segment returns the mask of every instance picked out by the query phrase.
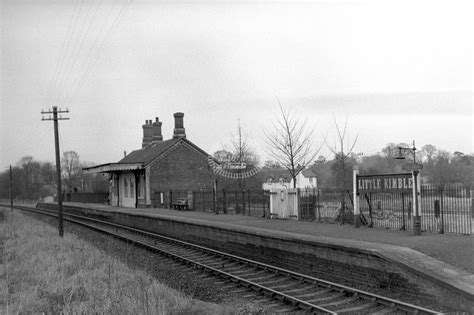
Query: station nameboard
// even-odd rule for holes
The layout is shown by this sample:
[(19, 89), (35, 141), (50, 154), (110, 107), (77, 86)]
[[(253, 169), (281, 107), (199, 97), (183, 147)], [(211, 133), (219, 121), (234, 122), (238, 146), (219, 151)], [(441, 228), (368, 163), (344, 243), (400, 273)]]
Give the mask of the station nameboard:
[(411, 192), (413, 188), (413, 182), (412, 173), (402, 173), (398, 174), (394, 174), (372, 175), (357, 175), (357, 188), (358, 192), (386, 192)]

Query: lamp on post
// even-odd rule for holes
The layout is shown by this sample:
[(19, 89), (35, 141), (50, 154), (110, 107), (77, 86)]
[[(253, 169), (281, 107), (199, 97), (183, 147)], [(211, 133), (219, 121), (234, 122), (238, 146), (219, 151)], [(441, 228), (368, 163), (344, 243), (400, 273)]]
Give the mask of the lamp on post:
[(398, 149), (399, 151), (397, 156), (395, 156), (395, 159), (406, 159), (402, 152), (403, 150), (407, 151), (411, 151), (413, 155), (413, 163), (409, 163), (403, 168), (412, 172), (414, 181), (414, 204), (413, 225), (414, 235), (418, 236), (421, 235), (421, 217), (419, 212), (418, 195), (418, 183), (417, 179), (419, 172), (423, 165), (416, 163), (416, 152), (415, 141), (413, 141), (412, 147), (403, 147), (399, 146)]

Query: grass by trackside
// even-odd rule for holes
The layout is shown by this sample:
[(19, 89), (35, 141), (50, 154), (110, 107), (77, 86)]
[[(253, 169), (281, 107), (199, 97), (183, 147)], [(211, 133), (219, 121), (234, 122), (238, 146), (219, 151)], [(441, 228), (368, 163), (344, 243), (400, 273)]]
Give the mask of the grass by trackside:
[(33, 218), (16, 212), (12, 212), (0, 209), (0, 306), (2, 314), (35, 313), (96, 313), (119, 314), (212, 314), (234, 313), (218, 305), (194, 300), (158, 282), (140, 270), (132, 270), (123, 263), (71, 234), (66, 234), (61, 239), (57, 234), (57, 229)]

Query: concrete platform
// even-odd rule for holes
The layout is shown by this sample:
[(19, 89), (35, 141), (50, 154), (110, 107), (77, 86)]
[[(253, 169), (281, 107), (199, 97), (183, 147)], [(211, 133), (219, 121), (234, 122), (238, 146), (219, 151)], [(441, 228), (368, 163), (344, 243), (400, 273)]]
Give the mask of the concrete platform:
[[(425, 233), (421, 236), (414, 236), (413, 232), (405, 231), (374, 229), (365, 227), (355, 228), (350, 225), (328, 224), (288, 220), (269, 219), (237, 215), (229, 215), (177, 210), (151, 208), (149, 209), (120, 208), (97, 204), (65, 203), (65, 206), (74, 207), (102, 212), (140, 216), (216, 228), (242, 233), (268, 237), (291, 242), (303, 242), (307, 244), (317, 244), (320, 250), (325, 247), (336, 248), (350, 256), (355, 251), (359, 256), (354, 259), (360, 259), (361, 255), (372, 256), (382, 261), (369, 266), (367, 270), (372, 270), (373, 266), (378, 266), (382, 269), (387, 267), (382, 265), (388, 262), (399, 269), (408, 270), (404, 277), (426, 279), (443, 288), (451, 294), (462, 296), (464, 308), (474, 312), (474, 240), (473, 236), (438, 234)], [(437, 290), (433, 295), (442, 294)], [(435, 292), (428, 289), (429, 294)]]

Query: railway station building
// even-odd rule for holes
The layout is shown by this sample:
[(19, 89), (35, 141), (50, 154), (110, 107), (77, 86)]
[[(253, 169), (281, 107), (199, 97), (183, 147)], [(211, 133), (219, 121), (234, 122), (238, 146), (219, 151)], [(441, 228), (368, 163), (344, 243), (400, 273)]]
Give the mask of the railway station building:
[(157, 117), (154, 122), (147, 120), (143, 126), (143, 135), (142, 148), (131, 152), (118, 162), (99, 165), (82, 169), (86, 173), (106, 173), (110, 175), (109, 188), (109, 202), (111, 206), (126, 207), (147, 207), (167, 204), (169, 192), (175, 190), (189, 190), (192, 194), (192, 190), (207, 190), (212, 189), (216, 177), (208, 163), (208, 154), (196, 145), (187, 139), (184, 126), (184, 114), (177, 111), (174, 115), (174, 132), (171, 139), (163, 140), (162, 131), (162, 124)]

